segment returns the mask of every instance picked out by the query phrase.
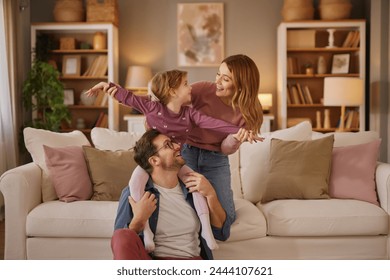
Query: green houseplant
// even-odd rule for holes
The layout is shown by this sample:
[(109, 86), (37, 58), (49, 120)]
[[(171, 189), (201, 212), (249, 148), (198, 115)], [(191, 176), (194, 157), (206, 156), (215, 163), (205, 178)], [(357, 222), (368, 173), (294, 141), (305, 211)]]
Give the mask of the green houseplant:
[(35, 50), (35, 57), (27, 78), (24, 82), (23, 87), (23, 104), (26, 110), (29, 110), (35, 112), (33, 119), (25, 124), (27, 126), (54, 131), (59, 131), (62, 122), (65, 121), (70, 122), (70, 114), (68, 109), (64, 102), (64, 88), (59, 78), (61, 73), (52, 65), (48, 62), (49, 52), (53, 48), (53, 44), (47, 36), (43, 35), (37, 38), (37, 42)]

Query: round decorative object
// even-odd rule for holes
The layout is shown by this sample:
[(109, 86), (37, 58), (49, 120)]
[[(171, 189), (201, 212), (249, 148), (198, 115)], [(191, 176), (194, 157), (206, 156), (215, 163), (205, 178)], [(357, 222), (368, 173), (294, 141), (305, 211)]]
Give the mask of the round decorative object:
[(283, 8), (292, 7), (301, 7), (299, 8), (306, 7), (312, 7), (313, 5), (313, 0), (284, 0)]
[(83, 5), (83, 1), (81, 0), (57, 0), (55, 4), (54, 11), (53, 9), (54, 20), (58, 22), (79, 22), (84, 21), (85, 15), (85, 11)]
[(96, 50), (106, 49), (107, 47), (107, 43), (105, 34), (102, 32), (96, 32), (93, 38), (93, 48)]
[(82, 105), (88, 106), (92, 106), (94, 103), (96, 98), (95, 94), (94, 96), (88, 96), (86, 93), (86, 91), (83, 91), (80, 96), (80, 100)]

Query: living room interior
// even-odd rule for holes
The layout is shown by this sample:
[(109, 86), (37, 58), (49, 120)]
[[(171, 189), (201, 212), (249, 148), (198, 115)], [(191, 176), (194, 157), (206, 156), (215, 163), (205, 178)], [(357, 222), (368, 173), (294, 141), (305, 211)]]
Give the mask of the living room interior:
[[(218, 66), (178, 66), (177, 5), (183, 3), (223, 3), (224, 37), (224, 56), (241, 53), (248, 55), (255, 61), (260, 71), (261, 79), (259, 93), (272, 93), (272, 107), (270, 111), (271, 119), (267, 133), (283, 128), (277, 117), (281, 114), (278, 84), (278, 28), (283, 21), (282, 11), (285, 0), (228, 0), (218, 1), (146, 0), (138, 1), (118, 0), (118, 23), (117, 27), (118, 37), (118, 73), (116, 73), (117, 82), (121, 85), (126, 85), (129, 66), (149, 66), (153, 74), (161, 70), (180, 68), (188, 71), (189, 81), (213, 80)], [(388, 0), (351, 0), (352, 8), (349, 20), (363, 20), (365, 24), (365, 54), (364, 117), (364, 127), (360, 127), (359, 132), (375, 132), (381, 140), (378, 156), (378, 162), (390, 163), (390, 132), (389, 127), (390, 115), (390, 58), (390, 6)], [(22, 124), (31, 117), (31, 112), (24, 109), (22, 105), (22, 85), (31, 66), (31, 42), (32, 38), (31, 27), (36, 23), (53, 23), (56, 0), (20, 0), (14, 3), (15, 19), (14, 29), (17, 43), (13, 54), (18, 65), (15, 90), (11, 92), (15, 105), (14, 134), (19, 135)], [(24, 153), (15, 145), (16, 160), (9, 162), (4, 158), (1, 174), (17, 166), (21, 166), (31, 161), (30, 155)], [(5, 227), (3, 198), (0, 193), (0, 243), (0, 259), (4, 251), (4, 237)], [(254, 203), (260, 201), (258, 197), (241, 186), (245, 190), (236, 191), (243, 197)], [(388, 228), (383, 225), (373, 225), (375, 234), (385, 234), (388, 243)], [(128, 123), (122, 115), (115, 130), (128, 131)], [(362, 256), (369, 258), (381, 258), (390, 252), (376, 252)], [(30, 258), (44, 258), (52, 255), (48, 254), (31, 253)], [(308, 250), (304, 256), (308, 258), (317, 256)], [(366, 232), (357, 237), (355, 241), (373, 233)], [(353, 242), (340, 238), (335, 244)], [(36, 250), (42, 243), (38, 242), (30, 246)], [(313, 0), (313, 6), (318, 7), (320, 0)], [(321, 21), (316, 10), (315, 21)], [(245, 172), (245, 167), (240, 166), (240, 172)], [(291, 245), (286, 240), (280, 244)], [(279, 255), (267, 255), (279, 258), (283, 258)], [(285, 255), (289, 258), (295, 258), (295, 255)], [(271, 246), (279, 241), (273, 239)], [(106, 258), (106, 253), (97, 257)], [(300, 132), (308, 133), (304, 127)], [(375, 241), (375, 247), (382, 243)], [(333, 258), (330, 252), (327, 258)], [(78, 246), (77, 241), (71, 246)], [(250, 246), (249, 242), (242, 246)], [(257, 258), (256, 254), (249, 257)], [(329, 241), (324, 239), (324, 245)], [(64, 254), (61, 258), (68, 257)]]

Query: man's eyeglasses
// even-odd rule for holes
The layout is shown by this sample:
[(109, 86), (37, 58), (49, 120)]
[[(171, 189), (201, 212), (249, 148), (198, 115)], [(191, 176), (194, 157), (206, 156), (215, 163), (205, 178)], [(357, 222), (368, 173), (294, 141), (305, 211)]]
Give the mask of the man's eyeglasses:
[(153, 155), (157, 154), (159, 151), (165, 148), (169, 148), (169, 149), (173, 150), (175, 149), (174, 144), (178, 144), (176, 143), (175, 142), (171, 140), (167, 140), (167, 142), (166, 140), (162, 147), (158, 148), (156, 151)]

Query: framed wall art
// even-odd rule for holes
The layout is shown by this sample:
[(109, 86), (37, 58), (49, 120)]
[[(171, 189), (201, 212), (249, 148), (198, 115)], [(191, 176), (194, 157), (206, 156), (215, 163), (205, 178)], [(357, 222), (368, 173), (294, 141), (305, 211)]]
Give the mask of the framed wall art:
[(179, 3), (177, 9), (177, 30), (178, 66), (190, 67), (207, 66), (218, 66), (224, 57), (224, 8), (223, 3)]
[(334, 74), (345, 74), (349, 73), (350, 58), (350, 54), (335, 54), (334, 56), (333, 54), (332, 64), (332, 68), (331, 73)]
[(65, 77), (73, 77), (80, 76), (80, 72), (81, 56), (79, 55), (65, 55), (67, 56), (63, 56), (63, 62), (62, 71), (62, 75)]

